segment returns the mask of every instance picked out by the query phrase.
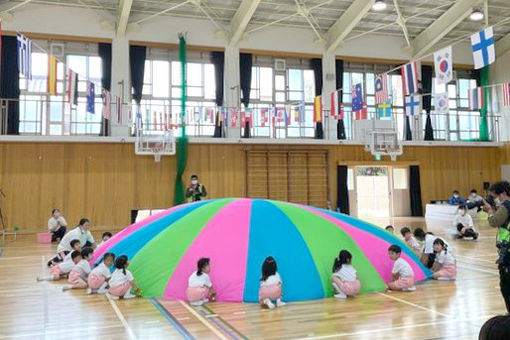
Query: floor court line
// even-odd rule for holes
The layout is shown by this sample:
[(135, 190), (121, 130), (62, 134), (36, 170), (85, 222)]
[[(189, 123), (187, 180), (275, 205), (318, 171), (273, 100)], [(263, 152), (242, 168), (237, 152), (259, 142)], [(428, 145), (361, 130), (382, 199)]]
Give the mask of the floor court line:
[(137, 339), (133, 331), (124, 317), (117, 305), (115, 301), (106, 295), (106, 297), (113, 309), (119, 320), (128, 334), (128, 335), (131, 340), (135, 340)]
[(221, 339), (224, 340), (229, 340), (225, 336), (214, 327), (203, 317), (196, 311), (184, 302), (180, 300), (179, 301), (182, 306), (183, 306), (200, 321), (217, 336)]
[(419, 309), (426, 311), (433, 314), (439, 315), (443, 317), (450, 318), (451, 316), (447, 314), (425, 307), (421, 306), (405, 300), (396, 297), (391, 295), (379, 292), (376, 292), (376, 294), (383, 296), (396, 301), (400, 302)]
[(210, 307), (206, 305), (201, 306), (208, 311), (210, 313), (218, 316), (218, 320), (219, 320), (234, 332), (242, 338), (246, 340), (248, 340), (248, 338), (242, 333), (233, 326), (228, 322), (224, 319)]
[[(27, 337), (43, 337), (53, 335), (60, 335), (62, 334), (62, 330), (60, 326), (58, 328), (53, 331), (46, 331), (34, 333), (27, 333), (8, 335), (0, 335), (0, 339), (12, 339), (10, 338), (17, 339)], [(116, 328), (120, 328), (123, 326), (119, 325), (114, 325), (102, 326), (94, 325), (94, 330), (103, 330)], [(81, 337), (86, 337), (86, 335), (81, 334)], [(73, 335), (69, 335), (70, 338)]]
[(179, 321), (182, 320), (189, 319), (188, 317), (184, 318), (177, 319), (172, 315), (170, 311), (163, 306), (157, 299), (153, 298), (150, 301), (155, 307), (171, 325), (172, 327), (176, 329), (183, 338), (187, 340), (193, 340), (195, 339), (189, 332)]

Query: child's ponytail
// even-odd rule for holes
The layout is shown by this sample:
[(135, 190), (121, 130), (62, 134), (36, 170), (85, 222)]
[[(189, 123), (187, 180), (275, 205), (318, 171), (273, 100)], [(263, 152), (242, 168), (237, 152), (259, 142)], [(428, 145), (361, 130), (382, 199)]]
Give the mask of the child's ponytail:
[(341, 250), (339, 253), (338, 257), (336, 258), (335, 259), (333, 267), (333, 272), (335, 272), (341, 269), (342, 265), (351, 263), (352, 257), (352, 256), (350, 252), (346, 250)]

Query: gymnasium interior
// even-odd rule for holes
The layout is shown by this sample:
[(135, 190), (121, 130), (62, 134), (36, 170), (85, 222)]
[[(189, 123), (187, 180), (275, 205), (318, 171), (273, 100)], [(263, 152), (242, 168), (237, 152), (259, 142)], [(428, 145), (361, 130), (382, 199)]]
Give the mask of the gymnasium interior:
[[(510, 339), (510, 322), (504, 296), (510, 293), (510, 266), (505, 264), (506, 244), (499, 237), (510, 221), (505, 205), (510, 181), (510, 0), (10, 0), (0, 2), (0, 332), (2, 339)], [(133, 273), (132, 286), (125, 295), (116, 296), (106, 277), (103, 293), (94, 290), (85, 275), (72, 282), (76, 267), (55, 277), (53, 267), (74, 259), (75, 248), (68, 248), (71, 230), (81, 240), (79, 255), (89, 272), (106, 261), (107, 254), (114, 253), (116, 260), (108, 270)], [(188, 292), (199, 258), (206, 258), (214, 291), (198, 304), (191, 301)], [(345, 294), (333, 281), (340, 250), (350, 253), (359, 293)], [(279, 299), (261, 297), (266, 278), (264, 266), (270, 256), (277, 263)], [(414, 284), (399, 291), (390, 282), (401, 278), (391, 254), (396, 244), (400, 259), (414, 272)], [(449, 256), (456, 274), (442, 277), (441, 253)], [(415, 250), (401, 228), (408, 228), (418, 244)], [(427, 239), (433, 235), (434, 251), (427, 252)], [(501, 211), (507, 219), (496, 225), (494, 221)], [(122, 254), (130, 263), (117, 263)], [(467, 215), (472, 224), (461, 226)]]

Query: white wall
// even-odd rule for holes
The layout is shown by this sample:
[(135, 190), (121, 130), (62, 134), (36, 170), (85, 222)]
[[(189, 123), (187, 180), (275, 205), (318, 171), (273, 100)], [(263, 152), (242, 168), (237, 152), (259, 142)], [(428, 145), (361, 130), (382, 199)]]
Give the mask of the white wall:
[[(502, 105), (502, 92), (499, 86), (492, 89), (492, 104), (493, 112), (501, 114), (500, 123), (500, 137), (501, 141), (510, 141), (510, 107), (506, 107)], [(497, 57), (495, 63), (490, 68), (490, 80), (492, 84), (498, 84), (508, 82), (510, 82), (510, 51), (499, 57)]]

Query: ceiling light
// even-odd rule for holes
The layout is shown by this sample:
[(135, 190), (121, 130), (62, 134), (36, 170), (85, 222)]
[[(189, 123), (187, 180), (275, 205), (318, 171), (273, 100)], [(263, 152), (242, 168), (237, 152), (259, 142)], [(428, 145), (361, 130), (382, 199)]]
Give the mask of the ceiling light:
[(483, 19), (484, 17), (484, 13), (479, 9), (475, 8), (470, 15), (470, 20), (475, 21), (479, 21)]
[(376, 0), (372, 7), (373, 10), (377, 11), (381, 11), (385, 9), (386, 9), (387, 6), (384, 0)]

